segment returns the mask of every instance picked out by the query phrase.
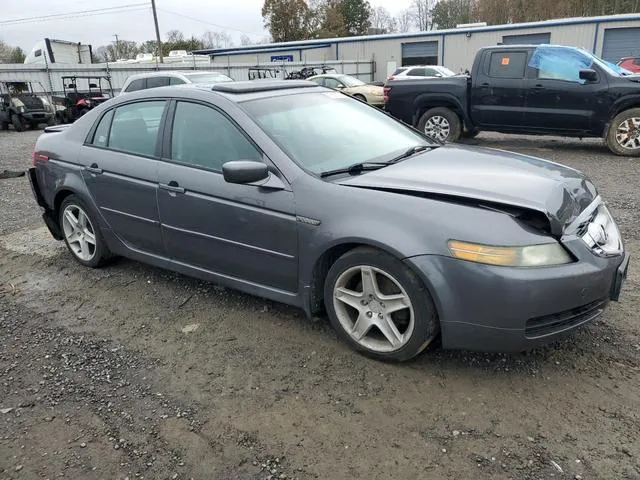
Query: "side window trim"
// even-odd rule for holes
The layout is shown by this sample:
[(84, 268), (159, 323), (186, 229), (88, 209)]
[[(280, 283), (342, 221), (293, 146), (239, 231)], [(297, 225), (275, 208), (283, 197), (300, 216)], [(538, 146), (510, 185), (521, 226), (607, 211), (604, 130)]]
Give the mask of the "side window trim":
[[(103, 113), (99, 120), (92, 127), (87, 136), (83, 145), (89, 147), (145, 158), (157, 160), (161, 159), (162, 152), (164, 147), (163, 140), (164, 130), (166, 126), (168, 113), (172, 102), (172, 98), (162, 97), (153, 97), (151, 98), (138, 99), (131, 101), (122, 103), (114, 106)], [(162, 115), (159, 122), (158, 135), (156, 139), (155, 151), (153, 156), (146, 155), (138, 153), (126, 151), (109, 147), (110, 139), (111, 129), (115, 115), (115, 111), (119, 108), (139, 103), (152, 102), (154, 101), (164, 101), (166, 104)], [(107, 141), (106, 146), (94, 145), (92, 142), (97, 128), (100, 122), (109, 112), (113, 112), (109, 126)]]
[[(178, 165), (222, 175), (222, 172), (214, 169), (199, 165), (179, 162), (172, 159), (172, 142), (174, 122), (178, 102), (197, 104), (211, 109), (220, 114), (230, 122), (238, 131), (256, 150), (260, 155), (263, 161), (267, 166), (271, 167), (272, 163), (268, 158), (265, 153), (246, 132), (243, 128), (234, 121), (229, 115), (216, 105), (206, 102), (188, 98), (178, 98), (172, 100), (170, 108), (165, 109), (166, 119), (166, 128), (162, 145), (162, 151), (159, 160), (176, 165)], [(167, 112), (171, 109), (170, 116)]]

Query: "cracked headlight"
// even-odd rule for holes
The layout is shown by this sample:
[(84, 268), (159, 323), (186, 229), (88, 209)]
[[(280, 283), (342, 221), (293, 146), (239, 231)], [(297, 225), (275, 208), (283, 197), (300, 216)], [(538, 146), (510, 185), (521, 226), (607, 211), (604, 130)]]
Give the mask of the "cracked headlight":
[(601, 256), (615, 256), (620, 254), (623, 250), (622, 239), (618, 228), (609, 210), (604, 204), (600, 204), (594, 214), (591, 220), (583, 229), (581, 233), (581, 238), (593, 252)]
[(520, 247), (500, 246), (491, 246), (452, 240), (448, 242), (449, 249), (453, 257), (458, 259), (490, 265), (518, 267), (541, 267), (566, 264), (574, 261), (566, 250), (558, 243), (543, 244)]

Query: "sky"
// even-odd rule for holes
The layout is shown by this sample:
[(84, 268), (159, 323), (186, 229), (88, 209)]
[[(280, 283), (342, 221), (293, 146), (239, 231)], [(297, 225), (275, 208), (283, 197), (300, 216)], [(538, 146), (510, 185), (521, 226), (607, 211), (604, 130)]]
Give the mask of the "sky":
[[(26, 52), (30, 52), (36, 42), (46, 37), (50, 38), (91, 44), (94, 49), (114, 41), (116, 33), (120, 40), (132, 40), (138, 42), (156, 38), (149, 0), (0, 0), (2, 15), (0, 19), (0, 39), (12, 46), (19, 46)], [(255, 41), (263, 39), (269, 33), (264, 29), (261, 14), (263, 0), (156, 0), (159, 26), (162, 37), (171, 29), (181, 30), (187, 36), (198, 36), (208, 30), (229, 32), (237, 45), (241, 35), (245, 34)], [(127, 11), (96, 15), (78, 14), (71, 18), (41, 19), (37, 21), (26, 20), (20, 23), (7, 24), (2, 22), (14, 20), (123, 6), (134, 5)], [(373, 7), (383, 6), (395, 15), (410, 5), (411, 0), (369, 0)]]

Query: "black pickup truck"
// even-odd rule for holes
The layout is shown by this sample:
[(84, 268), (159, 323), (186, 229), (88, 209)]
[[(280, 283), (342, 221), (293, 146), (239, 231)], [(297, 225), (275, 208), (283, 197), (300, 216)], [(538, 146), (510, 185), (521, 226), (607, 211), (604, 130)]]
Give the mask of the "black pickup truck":
[(455, 141), (462, 136), (472, 136), (483, 130), (507, 133), (544, 134), (578, 137), (602, 137), (611, 151), (623, 156), (640, 156), (640, 77), (605, 61), (582, 49), (571, 47), (550, 45), (499, 46), (480, 49), (476, 55), (471, 74), (437, 79), (389, 81), (385, 87), (385, 108), (393, 116), (417, 128), (439, 141)]

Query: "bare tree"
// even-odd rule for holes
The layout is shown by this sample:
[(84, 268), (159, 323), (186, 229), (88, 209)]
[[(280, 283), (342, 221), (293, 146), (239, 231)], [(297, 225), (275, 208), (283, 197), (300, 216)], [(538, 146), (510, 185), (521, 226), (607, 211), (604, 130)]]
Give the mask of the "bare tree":
[(231, 37), (228, 33), (224, 32), (211, 31), (207, 31), (202, 35), (201, 40), (204, 48), (226, 48), (234, 45)]
[(253, 45), (254, 43), (250, 37), (248, 35), (244, 34), (240, 37), (240, 43), (242, 46), (246, 46)]
[(411, 8), (414, 24), (420, 31), (433, 30), (433, 11), (438, 0), (413, 0)]
[(413, 16), (411, 10), (406, 9), (399, 14), (396, 19), (397, 31), (401, 33), (405, 33), (410, 31), (414, 22), (413, 21)]
[(397, 31), (397, 23), (396, 19), (392, 17), (388, 10), (381, 6), (372, 10), (370, 19), (371, 23), (371, 27), (377, 30), (382, 30), (388, 33), (393, 33)]
[(0, 63), (7, 63), (8, 60), (11, 53), (12, 49), (8, 44), (1, 40), (0, 41)]

